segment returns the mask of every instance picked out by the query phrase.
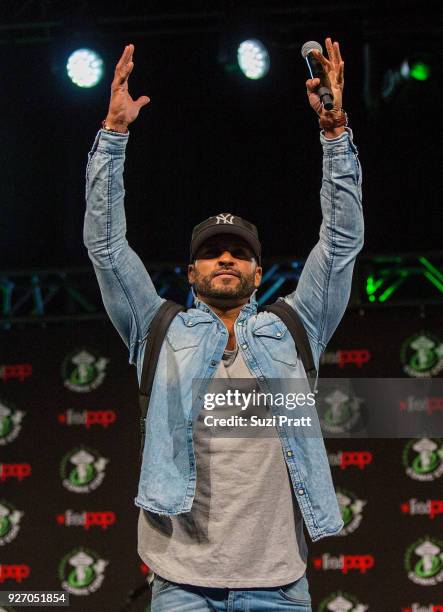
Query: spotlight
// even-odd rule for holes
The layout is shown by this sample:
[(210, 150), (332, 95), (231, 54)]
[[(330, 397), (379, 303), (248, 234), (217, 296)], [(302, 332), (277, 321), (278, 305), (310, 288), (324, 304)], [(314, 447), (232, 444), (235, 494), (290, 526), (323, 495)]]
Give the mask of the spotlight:
[(103, 61), (99, 55), (94, 51), (86, 48), (75, 50), (69, 57), (66, 68), (69, 77), (74, 84), (80, 87), (85, 88), (93, 87), (99, 83), (103, 75)]
[(248, 39), (239, 45), (237, 53), (237, 60), (240, 68), (244, 75), (248, 78), (256, 80), (265, 76), (269, 70), (270, 66), (270, 61), (268, 52), (265, 46), (257, 39)]
[(431, 66), (432, 60), (426, 53), (417, 53), (410, 56), (403, 60), (400, 66), (396, 69), (389, 69), (385, 72), (382, 83), (382, 97), (386, 99), (390, 98), (398, 90), (405, 86), (412, 87), (415, 81), (425, 82), (431, 77), (432, 70)]
[(430, 77), (431, 71), (430, 65), (425, 61), (419, 59), (411, 61), (405, 59), (401, 66), (400, 71), (402, 76), (407, 79), (410, 78), (420, 81), (426, 81)]

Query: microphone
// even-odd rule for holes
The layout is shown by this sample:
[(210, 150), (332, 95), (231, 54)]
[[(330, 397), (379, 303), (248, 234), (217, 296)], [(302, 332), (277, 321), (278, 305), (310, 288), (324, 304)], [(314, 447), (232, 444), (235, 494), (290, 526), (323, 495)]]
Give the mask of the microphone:
[(322, 64), (312, 53), (313, 50), (317, 50), (322, 54), (322, 47), (318, 42), (312, 41), (308, 41), (302, 47), (301, 52), (302, 56), (306, 61), (312, 79), (315, 78), (320, 78), (320, 86), (317, 92), (323, 105), (326, 110), (332, 110), (333, 106), (333, 95), (330, 87), (330, 83), (327, 74), (324, 72)]

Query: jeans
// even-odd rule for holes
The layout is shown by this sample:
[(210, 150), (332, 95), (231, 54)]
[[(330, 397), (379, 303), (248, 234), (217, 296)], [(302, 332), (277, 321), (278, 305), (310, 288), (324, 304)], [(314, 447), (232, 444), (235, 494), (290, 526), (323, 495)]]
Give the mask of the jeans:
[(251, 588), (243, 589), (211, 588), (180, 584), (168, 581), (156, 574), (152, 587), (152, 593), (151, 612), (270, 612), (275, 611), (312, 612), (311, 601), (306, 573), (301, 578), (289, 584), (275, 587), (256, 589)]

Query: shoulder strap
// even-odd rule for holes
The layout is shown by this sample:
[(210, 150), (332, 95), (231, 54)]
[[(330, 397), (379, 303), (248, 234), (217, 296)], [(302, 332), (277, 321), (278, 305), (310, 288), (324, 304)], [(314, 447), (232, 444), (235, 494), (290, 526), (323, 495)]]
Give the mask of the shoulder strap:
[(308, 337), (305, 328), (296, 311), (288, 304), (283, 300), (279, 300), (272, 304), (263, 306), (258, 310), (271, 312), (279, 317), (283, 322), (291, 333), (300, 356), (308, 378), (311, 380), (316, 378), (317, 374)]
[(166, 333), (172, 321), (178, 312), (186, 310), (185, 307), (171, 300), (165, 300), (157, 311), (150, 325), (145, 348), (139, 392), (140, 419), (141, 433), (141, 443), (140, 458), (143, 451), (145, 428), (145, 420), (147, 415), (154, 378), (161, 349)]

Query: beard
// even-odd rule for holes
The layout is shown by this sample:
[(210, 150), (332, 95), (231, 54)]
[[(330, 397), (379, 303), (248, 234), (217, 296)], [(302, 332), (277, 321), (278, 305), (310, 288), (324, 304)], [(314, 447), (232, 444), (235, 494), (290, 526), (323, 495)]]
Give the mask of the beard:
[(195, 270), (194, 291), (201, 296), (207, 298), (214, 298), (231, 300), (249, 298), (256, 288), (255, 285), (255, 274), (254, 272), (249, 275), (241, 275), (238, 277), (239, 281), (234, 287), (229, 284), (214, 287), (212, 281), (216, 277), (212, 275), (204, 276)]

